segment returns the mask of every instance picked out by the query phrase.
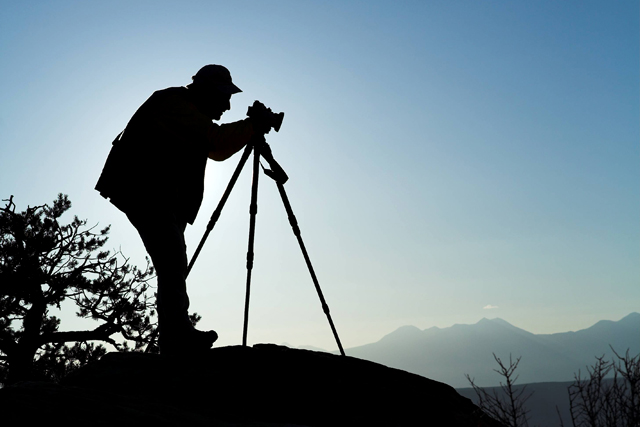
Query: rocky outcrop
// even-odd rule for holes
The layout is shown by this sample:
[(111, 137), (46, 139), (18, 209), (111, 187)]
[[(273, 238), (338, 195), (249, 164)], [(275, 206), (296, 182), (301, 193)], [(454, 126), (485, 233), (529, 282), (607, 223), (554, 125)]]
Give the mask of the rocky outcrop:
[(501, 426), (484, 414), (468, 399), (461, 396), (450, 386), (410, 373), (363, 360), (307, 350), (297, 350), (269, 344), (260, 344), (253, 347), (230, 346), (213, 349), (196, 359), (181, 359), (141, 353), (109, 353), (98, 362), (84, 367), (68, 377), (61, 384), (39, 383), (20, 383), (0, 390), (0, 412), (3, 425), (32, 425), (57, 421), (67, 425), (89, 424), (94, 426), (113, 425), (274, 426), (474, 426)]

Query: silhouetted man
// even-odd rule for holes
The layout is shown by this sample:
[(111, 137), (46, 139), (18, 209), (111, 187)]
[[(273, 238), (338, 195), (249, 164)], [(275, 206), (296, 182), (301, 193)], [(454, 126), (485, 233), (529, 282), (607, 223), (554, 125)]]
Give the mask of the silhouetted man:
[(196, 331), (188, 317), (189, 301), (186, 290), (187, 259), (184, 232), (187, 223), (193, 223), (203, 198), (205, 169), (208, 158), (221, 162), (244, 147), (260, 124), (247, 119), (228, 124), (214, 124), (211, 120), (219, 120), (224, 112), (230, 109), (230, 96), (241, 91), (232, 81), (229, 71), (221, 65), (207, 65), (198, 71), (190, 85), (156, 91), (135, 113), (122, 133), (115, 140), (99, 180), (95, 188), (126, 214), (139, 233), (156, 269), (158, 285), (157, 300), (161, 352), (172, 354), (208, 350), (217, 338), (216, 331)]

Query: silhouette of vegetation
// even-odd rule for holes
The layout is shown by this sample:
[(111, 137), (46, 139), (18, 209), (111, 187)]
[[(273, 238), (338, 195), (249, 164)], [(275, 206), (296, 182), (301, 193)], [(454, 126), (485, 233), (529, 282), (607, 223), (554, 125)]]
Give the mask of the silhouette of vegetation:
[(506, 426), (511, 427), (527, 427), (529, 420), (528, 411), (525, 406), (526, 401), (530, 398), (533, 393), (525, 394), (526, 390), (526, 386), (516, 390), (514, 386), (519, 376), (514, 375), (521, 358), (517, 358), (514, 362), (510, 354), (508, 367), (494, 352), (493, 356), (500, 368), (493, 370), (504, 378), (505, 382), (500, 382), (501, 395), (495, 388), (491, 394), (483, 388), (479, 387), (474, 383), (474, 379), (467, 374), (464, 374), (476, 393), (478, 400), (478, 406), (486, 413)]
[[(108, 343), (121, 351), (141, 351), (156, 329), (155, 314), (149, 293), (153, 270), (148, 261), (144, 271), (131, 265), (120, 251), (112, 253), (103, 249), (108, 238), (109, 226), (98, 231), (76, 216), (69, 224), (61, 224), (60, 217), (72, 207), (67, 195), (59, 194), (52, 204), (30, 207), (18, 213), (12, 196), (0, 210), (0, 383), (6, 384), (30, 378), (46, 378), (56, 380), (81, 366), (102, 356), (107, 351), (102, 343)], [(75, 303), (77, 316), (95, 321), (96, 325), (92, 330), (60, 331), (60, 318), (50, 313), (54, 309), (60, 309), (62, 302)]]
[(616, 357), (611, 361), (604, 360), (604, 356), (596, 358), (596, 363), (591, 367), (587, 368), (588, 376), (583, 379), (579, 371), (575, 376), (573, 384), (568, 389), (570, 405), (571, 422), (574, 427), (640, 427), (640, 354), (631, 357), (628, 350), (623, 357), (612, 349)]
[[(604, 356), (596, 357), (596, 363), (587, 369), (587, 375), (583, 378), (580, 371), (574, 376), (574, 381), (568, 388), (570, 421), (573, 427), (640, 427), (640, 354), (631, 357), (628, 349), (623, 357), (612, 348), (615, 358), (611, 361), (605, 360)], [(517, 378), (514, 374), (520, 360), (519, 357), (514, 363), (511, 356), (507, 367), (495, 354), (493, 355), (500, 368), (494, 370), (504, 378), (506, 384), (500, 383), (502, 394), (495, 389), (490, 393), (475, 384), (473, 380), (468, 374), (464, 374), (476, 393), (479, 407), (485, 412), (497, 420), (510, 427), (528, 427), (529, 419), (525, 404), (532, 394), (525, 394), (525, 387), (518, 389), (513, 387)], [(559, 426), (564, 427), (565, 425), (558, 408), (556, 407), (559, 417)]]

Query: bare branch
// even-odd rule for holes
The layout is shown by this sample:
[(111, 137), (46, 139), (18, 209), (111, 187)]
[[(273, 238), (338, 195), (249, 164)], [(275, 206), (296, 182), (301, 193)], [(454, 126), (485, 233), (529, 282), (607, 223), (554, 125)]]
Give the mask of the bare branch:
[(469, 375), (465, 375), (476, 393), (478, 400), (478, 406), (493, 418), (510, 427), (519, 427), (528, 426), (529, 412), (525, 405), (526, 401), (531, 397), (533, 393), (524, 396), (526, 386), (518, 390), (515, 387), (515, 383), (518, 377), (514, 375), (521, 358), (517, 358), (515, 363), (510, 355), (508, 366), (498, 357), (493, 353), (494, 358), (500, 369), (493, 369), (506, 381), (500, 383), (501, 396), (498, 392), (496, 387), (491, 394), (484, 389), (477, 386)]

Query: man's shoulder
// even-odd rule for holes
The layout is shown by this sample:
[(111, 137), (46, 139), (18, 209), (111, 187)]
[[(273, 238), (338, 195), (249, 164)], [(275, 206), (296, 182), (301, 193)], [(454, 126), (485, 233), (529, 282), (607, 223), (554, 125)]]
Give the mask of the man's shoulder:
[(154, 94), (169, 95), (181, 95), (186, 96), (188, 90), (186, 87), (182, 86), (177, 86), (179, 87), (170, 87), (163, 89), (158, 90), (154, 92)]
[(166, 114), (173, 114), (177, 111), (184, 111), (192, 109), (192, 104), (186, 87), (171, 87), (155, 91), (144, 103), (140, 110), (147, 112), (145, 113), (158, 114), (163, 112)]
[(168, 88), (162, 89), (155, 91), (152, 95), (150, 99), (164, 100), (167, 99), (187, 99), (188, 93), (188, 89), (185, 87), (170, 87)]

